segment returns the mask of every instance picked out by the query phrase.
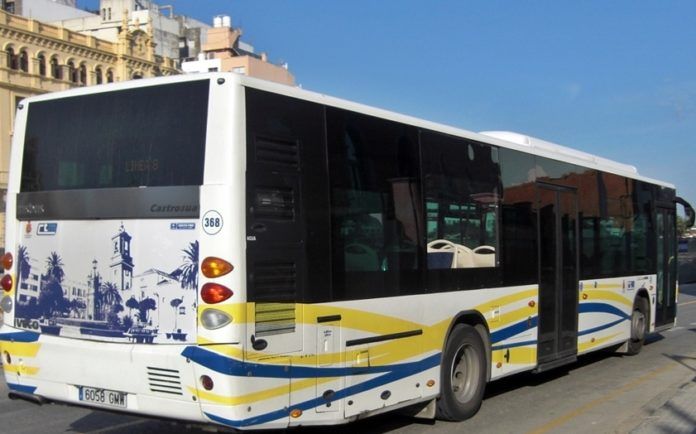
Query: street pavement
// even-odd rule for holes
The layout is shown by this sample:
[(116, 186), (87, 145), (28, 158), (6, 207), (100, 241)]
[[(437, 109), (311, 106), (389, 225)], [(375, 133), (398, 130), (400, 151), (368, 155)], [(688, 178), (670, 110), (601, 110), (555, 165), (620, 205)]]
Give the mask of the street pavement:
[[(490, 383), (482, 408), (473, 418), (459, 423), (420, 421), (393, 413), (363, 420), (347, 426), (316, 428), (301, 428), (292, 432), (315, 434), (329, 431), (333, 434), (371, 433), (442, 434), (469, 432), (496, 434), (503, 433), (624, 433), (639, 434), (696, 433), (696, 284), (681, 285), (678, 323), (674, 329), (650, 336), (642, 352), (632, 357), (600, 352), (580, 357), (577, 363), (538, 375), (527, 373), (514, 376)], [(0, 433), (111, 433), (115, 434), (150, 433), (204, 433), (200, 429), (167, 422), (61, 405), (37, 406), (26, 402), (8, 400), (6, 384), (0, 378)]]

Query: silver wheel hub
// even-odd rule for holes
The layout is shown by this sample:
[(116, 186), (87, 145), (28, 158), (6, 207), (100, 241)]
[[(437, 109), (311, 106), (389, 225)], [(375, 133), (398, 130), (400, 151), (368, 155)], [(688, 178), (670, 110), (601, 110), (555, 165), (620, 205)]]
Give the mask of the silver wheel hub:
[(465, 403), (469, 401), (474, 397), (477, 390), (479, 376), (481, 367), (474, 348), (467, 344), (460, 347), (456, 353), (452, 364), (451, 381), (451, 388), (454, 396), (460, 403)]
[(642, 312), (638, 310), (634, 310), (632, 314), (631, 321), (631, 336), (634, 341), (642, 341), (645, 335), (646, 317)]

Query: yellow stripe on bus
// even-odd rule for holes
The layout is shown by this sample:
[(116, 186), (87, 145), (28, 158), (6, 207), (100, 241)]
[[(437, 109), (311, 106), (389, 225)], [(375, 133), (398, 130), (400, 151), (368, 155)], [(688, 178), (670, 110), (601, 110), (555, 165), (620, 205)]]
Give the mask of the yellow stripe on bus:
[(0, 343), (0, 351), (6, 351), (13, 357), (28, 357), (32, 358), (36, 356), (42, 344), (36, 343), (8, 342), (7, 341)]
[(583, 352), (595, 347), (599, 346), (615, 338), (621, 334), (617, 333), (612, 335), (601, 338), (595, 338), (593, 343), (592, 339), (584, 342), (580, 342), (578, 345), (578, 352)]
[(335, 380), (335, 378), (322, 378), (318, 379), (312, 378), (292, 382), (290, 386), (286, 384), (268, 389), (243, 395), (235, 396), (226, 396), (203, 391), (197, 389), (189, 386), (187, 389), (200, 400), (218, 404), (235, 405), (247, 404), (265, 400), (289, 394), (289, 387), (294, 391), (302, 390)]
[(620, 294), (614, 292), (603, 290), (585, 289), (582, 293), (588, 295), (588, 298), (583, 302), (598, 301), (615, 301), (623, 304), (627, 306), (632, 307), (634, 301)]
[(39, 371), (39, 367), (32, 367), (13, 364), (4, 364), (3, 367), (6, 372), (19, 375), (25, 375), (32, 376), (36, 375)]

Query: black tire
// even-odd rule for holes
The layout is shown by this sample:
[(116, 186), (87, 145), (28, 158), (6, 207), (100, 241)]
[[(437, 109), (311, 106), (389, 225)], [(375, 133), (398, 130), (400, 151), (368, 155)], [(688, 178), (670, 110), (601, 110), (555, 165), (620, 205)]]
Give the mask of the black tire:
[(447, 341), (441, 364), (441, 393), (437, 401), (436, 416), (439, 420), (461, 421), (472, 417), (480, 408), (485, 390), (486, 380), (486, 353), (484, 344), (478, 332), (471, 326), (460, 324), (454, 327)]
[(626, 354), (629, 355), (636, 355), (641, 351), (647, 334), (649, 329), (649, 305), (647, 300), (642, 297), (637, 297), (635, 301), (631, 317), (631, 336), (628, 342)]

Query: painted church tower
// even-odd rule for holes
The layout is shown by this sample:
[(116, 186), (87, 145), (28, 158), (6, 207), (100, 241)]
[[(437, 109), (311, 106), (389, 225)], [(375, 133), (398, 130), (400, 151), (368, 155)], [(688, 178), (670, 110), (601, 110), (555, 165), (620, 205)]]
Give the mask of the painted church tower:
[(131, 236), (125, 230), (123, 224), (121, 224), (118, 233), (111, 238), (113, 249), (111, 260), (111, 277), (112, 281), (120, 291), (127, 291), (132, 289), (133, 266), (133, 260), (130, 253), (131, 241)]

